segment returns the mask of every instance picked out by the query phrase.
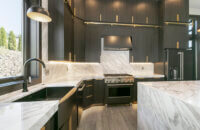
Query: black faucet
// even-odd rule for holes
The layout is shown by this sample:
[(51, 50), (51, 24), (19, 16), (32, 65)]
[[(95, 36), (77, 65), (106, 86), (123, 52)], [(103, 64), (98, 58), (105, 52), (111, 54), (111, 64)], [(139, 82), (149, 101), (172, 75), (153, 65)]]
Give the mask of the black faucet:
[(37, 61), (42, 64), (45, 69), (46, 67), (45, 63), (41, 60), (36, 58), (30, 58), (32, 59), (28, 59), (24, 64), (24, 69), (23, 67), (24, 71), (23, 70), (24, 74), (24, 78), (23, 87), (23, 92), (28, 92), (27, 83), (27, 64), (28, 64), (33, 61)]

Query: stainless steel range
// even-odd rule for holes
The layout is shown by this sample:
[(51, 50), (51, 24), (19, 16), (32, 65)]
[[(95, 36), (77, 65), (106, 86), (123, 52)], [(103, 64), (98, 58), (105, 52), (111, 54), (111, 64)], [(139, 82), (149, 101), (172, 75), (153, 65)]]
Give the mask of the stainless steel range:
[(103, 75), (105, 76), (105, 83), (108, 84), (122, 84), (133, 83), (134, 81), (134, 79), (132, 75), (126, 74), (107, 74)]
[(106, 104), (118, 104), (131, 103), (133, 98), (133, 94), (134, 80), (133, 76), (128, 74), (105, 74), (105, 81), (106, 85), (105, 92), (105, 100)]

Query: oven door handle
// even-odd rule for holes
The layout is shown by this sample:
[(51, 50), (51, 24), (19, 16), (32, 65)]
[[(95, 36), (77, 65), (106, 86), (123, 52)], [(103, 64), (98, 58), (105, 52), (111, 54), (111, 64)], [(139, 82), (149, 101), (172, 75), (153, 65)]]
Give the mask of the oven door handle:
[(124, 85), (128, 86), (132, 86), (134, 84), (107, 84), (107, 86), (124, 86)]

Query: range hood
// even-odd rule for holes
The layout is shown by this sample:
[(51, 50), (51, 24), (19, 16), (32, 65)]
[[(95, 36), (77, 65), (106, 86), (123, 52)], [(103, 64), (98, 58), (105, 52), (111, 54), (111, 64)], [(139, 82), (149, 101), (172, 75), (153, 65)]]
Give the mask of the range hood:
[(117, 51), (124, 51), (131, 50), (132, 48), (132, 37), (130, 36), (105, 36), (104, 39), (104, 50)]

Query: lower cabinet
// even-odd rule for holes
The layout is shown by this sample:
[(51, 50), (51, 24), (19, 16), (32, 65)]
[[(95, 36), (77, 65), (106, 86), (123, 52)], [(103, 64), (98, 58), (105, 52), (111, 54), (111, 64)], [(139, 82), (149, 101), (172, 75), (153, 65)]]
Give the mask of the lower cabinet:
[(99, 79), (95, 80), (86, 80), (85, 83), (85, 87), (83, 91), (83, 108), (85, 109), (89, 107), (94, 104), (96, 105), (100, 104), (104, 104), (104, 87), (105, 89), (104, 85), (105, 87), (104, 80), (102, 79), (97, 80)]
[(58, 115), (58, 126), (59, 130), (76, 130), (77, 128), (78, 121), (77, 116), (78, 112), (77, 103), (76, 92), (74, 93), (67, 99), (61, 103), (59, 104)]
[(88, 80), (84, 81), (85, 83), (85, 87), (83, 91), (83, 108), (85, 109), (92, 105), (94, 101), (94, 80)]
[(132, 100), (134, 101), (137, 101), (137, 83), (140, 82), (145, 82), (158, 81), (164, 81), (165, 80), (164, 77), (162, 78), (135, 78), (134, 84), (134, 88), (133, 93), (134, 91), (133, 98)]
[(57, 119), (58, 115), (58, 112), (56, 112), (51, 118), (45, 125), (45, 126), (40, 129), (43, 130), (57, 130), (58, 128), (58, 122), (57, 121), (58, 117)]
[(96, 79), (94, 82), (94, 104), (98, 104), (96, 105), (100, 104), (104, 104), (105, 102), (104, 98), (105, 96), (105, 85), (106, 85), (103, 79)]

